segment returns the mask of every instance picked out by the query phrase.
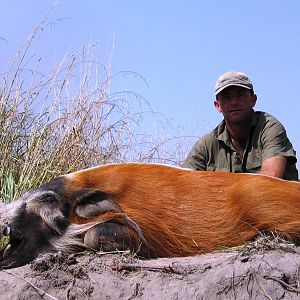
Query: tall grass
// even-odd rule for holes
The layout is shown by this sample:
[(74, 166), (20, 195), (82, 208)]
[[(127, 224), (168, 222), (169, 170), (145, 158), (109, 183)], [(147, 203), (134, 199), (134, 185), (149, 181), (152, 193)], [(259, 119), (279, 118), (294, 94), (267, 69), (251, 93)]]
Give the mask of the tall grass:
[(46, 74), (42, 74), (40, 60), (29, 55), (29, 50), (37, 34), (43, 29), (43, 25), (39, 25), (25, 42), (2, 76), (0, 102), (0, 198), (7, 202), (17, 198), (25, 191), (45, 183), (55, 176), (91, 166), (102, 164), (129, 161), (170, 161), (169, 153), (164, 152), (163, 146), (169, 138), (163, 135), (153, 136), (139, 135), (138, 131), (143, 121), (145, 111), (149, 112), (151, 109), (147, 102), (137, 95), (129, 92), (111, 92), (110, 87), (112, 80), (117, 80), (117, 75), (110, 76), (110, 68), (107, 62), (101, 62), (95, 55), (95, 45), (84, 46), (77, 53), (68, 53)]

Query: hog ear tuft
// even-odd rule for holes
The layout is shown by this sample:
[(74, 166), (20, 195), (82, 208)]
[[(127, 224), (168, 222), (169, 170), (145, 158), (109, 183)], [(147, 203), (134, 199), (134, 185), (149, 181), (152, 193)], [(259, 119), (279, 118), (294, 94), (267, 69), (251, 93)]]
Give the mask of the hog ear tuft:
[(79, 203), (75, 210), (76, 214), (80, 217), (85, 218), (90, 218), (98, 216), (107, 212), (120, 212), (122, 211), (120, 207), (114, 198), (110, 195), (106, 193), (99, 190), (92, 190), (84, 193), (80, 196)]

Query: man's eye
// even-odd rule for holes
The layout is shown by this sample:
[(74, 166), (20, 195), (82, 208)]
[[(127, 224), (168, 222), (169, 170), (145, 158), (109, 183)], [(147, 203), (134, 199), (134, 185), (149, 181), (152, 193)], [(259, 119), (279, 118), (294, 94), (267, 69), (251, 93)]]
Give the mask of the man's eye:
[(231, 96), (229, 95), (222, 95), (222, 99), (227, 100), (231, 98)]

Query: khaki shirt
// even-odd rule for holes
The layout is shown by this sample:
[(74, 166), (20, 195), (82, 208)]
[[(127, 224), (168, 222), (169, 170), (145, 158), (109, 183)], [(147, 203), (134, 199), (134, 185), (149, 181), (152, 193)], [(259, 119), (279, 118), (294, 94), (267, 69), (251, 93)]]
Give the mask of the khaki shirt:
[(286, 131), (282, 124), (275, 118), (269, 114), (264, 112), (255, 112), (253, 115), (250, 133), (245, 150), (241, 161), (232, 144), (230, 136), (225, 126), (224, 120), (210, 133), (206, 135), (196, 142), (184, 163), (183, 167), (199, 170), (250, 173), (256, 173), (260, 171), (263, 161), (274, 156), (280, 156), (287, 157), (287, 164), (284, 176), (284, 179), (291, 180), (298, 180), (298, 172), (296, 166), (296, 154), (287, 136)]

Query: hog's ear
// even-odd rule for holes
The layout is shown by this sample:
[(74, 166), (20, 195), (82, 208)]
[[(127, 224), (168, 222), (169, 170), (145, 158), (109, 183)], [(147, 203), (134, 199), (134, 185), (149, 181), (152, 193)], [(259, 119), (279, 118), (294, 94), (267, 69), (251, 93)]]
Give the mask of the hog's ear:
[(98, 190), (89, 190), (91, 191), (86, 191), (82, 193), (77, 200), (79, 200), (78, 203), (79, 203), (75, 210), (76, 214), (80, 217), (85, 218), (89, 218), (97, 216), (110, 211), (117, 212), (122, 212), (120, 207), (114, 198), (114, 197), (102, 191)]

